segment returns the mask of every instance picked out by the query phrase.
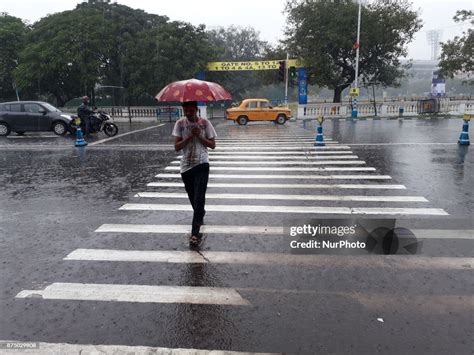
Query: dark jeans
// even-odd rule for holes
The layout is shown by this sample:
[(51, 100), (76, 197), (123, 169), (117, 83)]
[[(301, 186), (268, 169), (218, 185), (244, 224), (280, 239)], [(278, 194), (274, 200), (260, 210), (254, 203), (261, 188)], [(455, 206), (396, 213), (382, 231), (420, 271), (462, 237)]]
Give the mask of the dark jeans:
[(200, 226), (202, 225), (205, 212), (205, 195), (206, 193), (209, 175), (209, 163), (204, 163), (194, 167), (191, 169), (181, 174), (189, 199), (194, 211), (192, 223), (192, 235), (197, 236), (200, 230)]

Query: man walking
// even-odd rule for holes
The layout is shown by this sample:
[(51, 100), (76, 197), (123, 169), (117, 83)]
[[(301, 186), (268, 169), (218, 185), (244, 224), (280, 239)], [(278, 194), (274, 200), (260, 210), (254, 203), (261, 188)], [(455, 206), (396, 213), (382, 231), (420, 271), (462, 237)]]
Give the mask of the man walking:
[(180, 166), (180, 171), (189, 199), (194, 211), (192, 223), (192, 228), (190, 242), (190, 247), (200, 247), (203, 237), (200, 232), (200, 228), (203, 223), (203, 219), (205, 214), (205, 197), (209, 174), (209, 158), (207, 148), (215, 149), (215, 142), (216, 132), (210, 121), (197, 116), (198, 109), (196, 101), (183, 102), (183, 108), (185, 117), (178, 120), (175, 125), (172, 134), (175, 138), (175, 151), (183, 150)]

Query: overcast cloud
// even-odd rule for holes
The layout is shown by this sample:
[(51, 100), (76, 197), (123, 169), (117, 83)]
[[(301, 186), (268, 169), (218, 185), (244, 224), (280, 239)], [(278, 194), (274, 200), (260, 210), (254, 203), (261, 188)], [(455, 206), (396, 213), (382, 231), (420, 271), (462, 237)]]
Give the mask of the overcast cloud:
[[(172, 20), (179, 20), (189, 22), (196, 25), (202, 23), (211, 28), (217, 26), (227, 26), (231, 24), (243, 26), (251, 26), (260, 31), (262, 39), (275, 44), (279, 38), (283, 38), (283, 30), (285, 22), (285, 17), (283, 13), (285, 0), (250, 0), (228, 1), (204, 0), (197, 1), (181, 0), (164, 1), (128, 0), (120, 0), (116, 2), (135, 8), (139, 8), (151, 13), (168, 16)], [(415, 40), (409, 47), (409, 58), (416, 59), (430, 59), (430, 49), (426, 37), (426, 31), (436, 29), (443, 30), (442, 41), (446, 41), (467, 30), (470, 24), (458, 25), (452, 19), (458, 9), (469, 9), (474, 10), (474, 2), (470, 0), (412, 0), (414, 9), (418, 9), (425, 26), (417, 35)], [(20, 0), (12, 1), (0, 0), (0, 11), (5, 12), (33, 23), (48, 14), (73, 9), (80, 0), (42, 0), (38, 1), (26, 0)]]

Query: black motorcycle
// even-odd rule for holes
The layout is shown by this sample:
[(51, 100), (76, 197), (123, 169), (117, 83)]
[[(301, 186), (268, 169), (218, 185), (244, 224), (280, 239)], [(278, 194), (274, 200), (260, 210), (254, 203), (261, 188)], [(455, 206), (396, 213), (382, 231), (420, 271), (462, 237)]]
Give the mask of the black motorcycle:
[[(92, 114), (89, 118), (90, 122), (90, 126), (89, 133), (97, 133), (102, 131), (109, 137), (115, 136), (118, 132), (118, 126), (111, 122), (107, 122), (110, 120), (110, 115), (103, 111), (97, 111)], [(85, 122), (81, 119), (81, 130), (85, 133)], [(71, 133), (75, 133), (72, 131), (71, 129)]]

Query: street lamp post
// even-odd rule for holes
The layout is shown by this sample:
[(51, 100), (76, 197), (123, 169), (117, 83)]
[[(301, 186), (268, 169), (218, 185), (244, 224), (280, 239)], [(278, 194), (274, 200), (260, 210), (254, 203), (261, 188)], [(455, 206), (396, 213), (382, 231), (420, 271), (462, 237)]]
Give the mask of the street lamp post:
[[(357, 34), (356, 51), (356, 55), (355, 82), (355, 88), (357, 92), (358, 87), (358, 83), (359, 61), (360, 34), (361, 12), (361, 2), (362, 1), (358, 0), (358, 17)], [(352, 118), (357, 118), (358, 114), (357, 103), (357, 96), (354, 96), (352, 108)]]
[(285, 82), (285, 99), (284, 97), (285, 103), (286, 108), (288, 105), (288, 68), (289, 54), (288, 51), (286, 55), (285, 68), (284, 78)]

